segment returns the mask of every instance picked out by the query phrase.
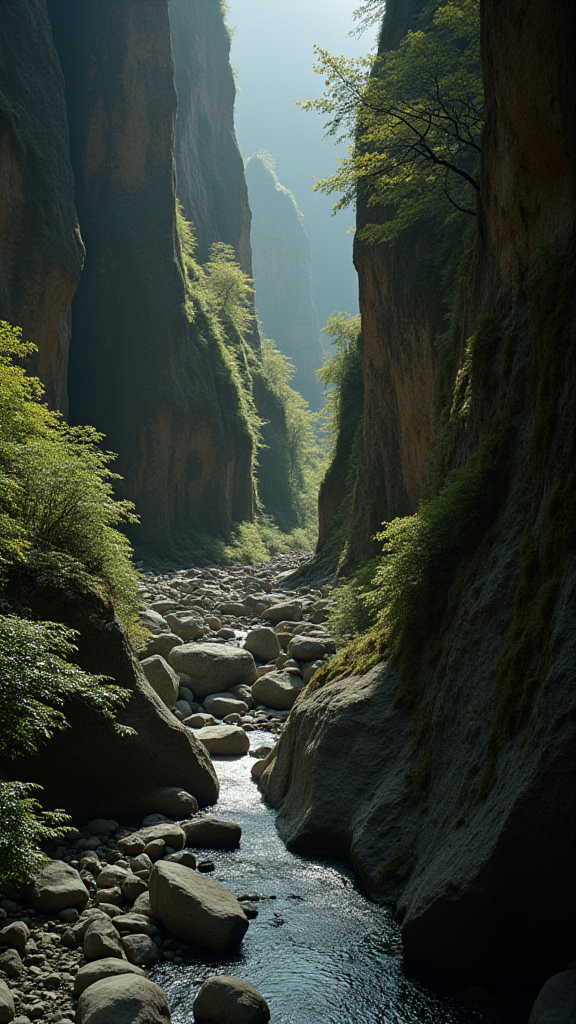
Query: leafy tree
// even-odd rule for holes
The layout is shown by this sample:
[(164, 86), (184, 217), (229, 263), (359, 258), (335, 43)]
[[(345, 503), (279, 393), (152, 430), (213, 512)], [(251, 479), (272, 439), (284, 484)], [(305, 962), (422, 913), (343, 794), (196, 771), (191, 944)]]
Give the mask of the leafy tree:
[[(314, 186), (329, 194), (341, 192), (335, 211), (354, 203), (360, 195), (368, 206), (386, 209), (386, 223), (368, 224), (361, 232), (366, 242), (392, 241), (406, 228), (422, 218), (438, 216), (445, 220), (458, 212), (475, 215), (475, 202), (479, 187), (475, 172), (479, 161), (483, 110), (483, 99), (479, 36), (479, 0), (437, 0), (431, 17), (427, 10), (421, 27), (408, 33), (397, 49), (358, 59), (338, 58), (317, 47), (317, 72), (324, 76), (327, 89), (321, 100), (309, 100), (302, 106), (328, 115), (327, 132), (341, 141), (353, 135), (356, 142), (333, 175)], [(371, 4), (365, 13), (375, 13), (376, 4)]]
[(327, 399), (324, 415), (327, 420), (327, 432), (333, 449), (345, 426), (344, 421), (347, 415), (346, 402), (346, 386), (349, 380), (362, 374), (362, 365), (358, 344), (361, 328), (361, 316), (342, 312), (331, 317), (322, 332), (331, 337), (331, 342), (335, 350), (325, 361), (317, 374), (327, 390)]

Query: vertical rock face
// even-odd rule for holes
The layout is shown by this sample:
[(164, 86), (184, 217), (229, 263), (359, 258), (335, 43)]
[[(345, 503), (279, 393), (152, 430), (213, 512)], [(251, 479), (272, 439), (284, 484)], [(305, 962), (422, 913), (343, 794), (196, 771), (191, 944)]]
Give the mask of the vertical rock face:
[(74, 188), (69, 156), (63, 80), (43, 0), (15, 0), (0, 5), (0, 318), (23, 328), (25, 338), (35, 343), (39, 350), (32, 362), (32, 370), (42, 379), (50, 406), (67, 412), (67, 364), (70, 335), (70, 307), (82, 269), (84, 253), (74, 206)]
[(97, 4), (72, 0), (49, 0), (49, 12), (65, 78), (78, 211), (88, 256), (73, 310), (73, 338), (70, 361), (71, 421), (92, 423), (106, 434), (106, 446), (119, 453), (118, 470), (124, 478), (125, 494), (135, 501), (142, 521), (139, 543), (165, 550), (172, 536), (199, 523), (220, 529), (253, 515), (251, 466), (252, 443), (231, 378), (210, 351), (211, 339), (195, 324), (189, 324), (184, 308), (185, 294), (175, 223), (174, 133), (177, 103), (172, 56), (168, 0), (102, 0)]
[(292, 194), (278, 182), (271, 159), (256, 155), (247, 162), (246, 174), (252, 211), (252, 242), (256, 305), (265, 336), (271, 338), (285, 355), (291, 358), (296, 370), (291, 385), (303, 395), (313, 409), (319, 409), (322, 399), (322, 390), (314, 372), (323, 364), (317, 313), (312, 294), (310, 246), (302, 218)]
[(170, 0), (169, 5), (178, 101), (178, 114), (176, 128), (176, 161), (179, 198), (183, 206), (185, 216), (193, 225), (198, 245), (197, 256), (202, 263), (208, 259), (211, 245), (216, 241), (232, 245), (244, 272), (251, 276), (250, 213), (242, 159), (236, 140), (234, 125), (235, 84), (229, 61), (230, 41), (223, 19), (220, 0)]

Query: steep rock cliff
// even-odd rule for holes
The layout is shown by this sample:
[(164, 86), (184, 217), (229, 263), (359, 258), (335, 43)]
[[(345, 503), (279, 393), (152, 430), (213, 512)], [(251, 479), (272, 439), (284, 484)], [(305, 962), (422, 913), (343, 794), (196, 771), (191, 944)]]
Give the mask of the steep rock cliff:
[(74, 186), (70, 162), (63, 79), (44, 2), (15, 0), (0, 7), (0, 318), (22, 328), (25, 338), (39, 347), (31, 368), (43, 381), (50, 406), (67, 413), (67, 366), (71, 324), (70, 307), (82, 269), (84, 253), (74, 206)]
[(185, 310), (185, 291), (175, 223), (174, 139), (177, 102), (172, 55), (168, 0), (85, 3), (49, 0), (49, 13), (65, 77), (78, 213), (87, 250), (86, 266), (73, 308), (73, 337), (70, 359), (71, 422), (90, 422), (105, 433), (107, 446), (119, 453), (117, 467), (124, 478), (123, 493), (135, 501), (142, 520), (138, 543), (165, 552), (176, 539), (199, 524), (217, 530), (253, 516), (252, 440), (235, 381), (220, 346), (207, 325), (190, 323)]
[(271, 338), (283, 354), (292, 360), (295, 370), (292, 385), (308, 402), (315, 411), (322, 405), (322, 389), (314, 373), (323, 363), (317, 314), (312, 293), (310, 246), (303, 220), (293, 195), (278, 182), (271, 159), (257, 155), (248, 160), (246, 172), (252, 215), (251, 240), (252, 244), (256, 307), (265, 336)]
[(229, 60), (230, 40), (223, 20), (221, 0), (170, 0), (169, 6), (178, 103), (175, 150), (179, 199), (183, 205), (185, 217), (192, 223), (197, 241), (197, 257), (202, 264), (208, 259), (211, 245), (216, 241), (232, 245), (244, 272), (251, 277), (250, 212), (242, 159), (236, 140), (234, 124), (235, 85)]
[(446, 472), (499, 450), (502, 475), (483, 537), (471, 536), (447, 585), (443, 619), (426, 639), (409, 700), (401, 682), (402, 664), (387, 663), (355, 676), (353, 653), (347, 676), (304, 691), (293, 712), (275, 760), (262, 777), (267, 798), (279, 808), (279, 828), (292, 847), (350, 855), (371, 893), (396, 902), (408, 963), (464, 982), (520, 989), (532, 997), (547, 976), (564, 969), (575, 953), (576, 897), (573, 868), (576, 845), (576, 703), (573, 683), (576, 660), (575, 408), (576, 262), (574, 251), (576, 159), (576, 11), (562, 0), (514, 0), (505, 6), (486, 0), (481, 5), (486, 104), (480, 220), (467, 291), (460, 308), (461, 365), (438, 457)]

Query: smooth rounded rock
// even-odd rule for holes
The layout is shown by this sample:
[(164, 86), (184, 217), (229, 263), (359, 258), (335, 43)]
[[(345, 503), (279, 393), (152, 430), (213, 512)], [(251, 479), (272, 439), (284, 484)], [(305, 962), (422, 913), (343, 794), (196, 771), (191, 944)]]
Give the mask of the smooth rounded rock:
[(99, 873), (96, 879), (97, 885), (99, 889), (108, 889), (116, 887), (121, 887), (123, 882), (128, 874), (128, 870), (124, 868), (113, 865), (108, 865)]
[(165, 616), (173, 633), (180, 637), (183, 643), (195, 640), (205, 635), (206, 628), (198, 617), (194, 615), (189, 615), (181, 616), (174, 614), (169, 614)]
[(184, 720), (184, 725), (188, 726), (189, 728), (198, 729), (202, 728), (208, 725), (217, 724), (217, 719), (212, 715), (200, 712), (192, 715)]
[(241, 727), (232, 725), (219, 725), (217, 726), (208, 726), (196, 731), (196, 737), (206, 748), (211, 753), (225, 755), (242, 755), (248, 752), (250, 742), (248, 736)]
[(182, 645), (182, 639), (175, 634), (171, 633), (161, 633), (151, 639), (146, 646), (144, 653), (140, 656), (143, 660), (156, 654), (160, 655), (166, 660), (173, 648)]
[(322, 642), (312, 639), (308, 639), (302, 636), (296, 636), (290, 641), (287, 652), (290, 657), (302, 661), (312, 661), (321, 660), (327, 652), (327, 648)]
[(165, 705), (171, 709), (175, 707), (178, 696), (179, 680), (175, 672), (167, 661), (160, 655), (153, 655), (139, 663), (149, 683)]
[(274, 661), (280, 652), (280, 647), (277, 636), (272, 628), (268, 627), (259, 627), (248, 632), (245, 643), (245, 649), (251, 652), (257, 660), (264, 662)]
[(283, 622), (299, 622), (302, 618), (302, 603), (298, 601), (282, 603), (275, 604), (263, 611), (262, 618), (266, 619), (276, 624)]
[(184, 850), (168, 855), (165, 859), (167, 862), (178, 863), (183, 865), (191, 869), (196, 869), (196, 858), (189, 850)]
[(167, 621), (157, 612), (150, 608), (145, 608), (140, 614), (140, 620), (143, 626), (154, 634), (164, 633), (169, 632), (169, 627)]
[(529, 1018), (529, 1024), (573, 1024), (576, 1020), (576, 969), (570, 969), (552, 976), (544, 985), (536, 999)]
[(15, 1009), (14, 1000), (11, 992), (7, 985), (4, 981), (0, 981), (0, 1024), (10, 1024), (10, 1022), (14, 1020), (15, 1014)]
[(123, 947), (118, 933), (110, 919), (105, 915), (90, 922), (85, 934), (83, 944), (83, 951), (87, 960), (96, 960), (110, 957), (122, 959), (124, 954)]
[(54, 860), (45, 865), (34, 875), (26, 888), (27, 897), (34, 908), (43, 913), (57, 913), (62, 910), (72, 907), (82, 910), (88, 904), (89, 894), (77, 870), (64, 862)]
[(159, 986), (136, 973), (125, 973), (119, 976), (109, 976), (90, 985), (80, 996), (75, 1018), (76, 1024), (170, 1024), (170, 1012), (166, 996)]
[(324, 666), (325, 662), (320, 660), (316, 660), (314, 661), (308, 662), (304, 665), (303, 672), (303, 681), (305, 686), (311, 680), (318, 670)]
[(270, 1019), (270, 1009), (264, 997), (251, 985), (243, 980), (229, 976), (218, 976), (209, 979), (203, 984), (193, 1004), (194, 1017), (197, 1024), (266, 1024)]
[(217, 719), (221, 720), (228, 715), (235, 713), (241, 715), (246, 714), (248, 710), (247, 704), (227, 694), (217, 694), (204, 699), (204, 706), (207, 712), (212, 715)]
[(226, 821), (213, 817), (205, 817), (183, 823), (182, 826), (186, 834), (187, 845), (194, 847), (223, 848), (233, 848), (239, 844), (242, 833), (241, 826), (237, 823)]
[(174, 670), (187, 673), (191, 678), (193, 692), (198, 700), (213, 694), (225, 691), (228, 687), (244, 683), (252, 683), (255, 677), (255, 665), (253, 657), (250, 652), (224, 644), (204, 643), (184, 644), (172, 651), (169, 658), (170, 664)]
[(30, 937), (30, 931), (26, 923), (22, 921), (16, 921), (0, 930), (0, 942), (23, 953), (27, 942)]
[(303, 686), (303, 680), (297, 675), (282, 671), (273, 671), (257, 680), (253, 685), (252, 692), (255, 700), (274, 710), (290, 710)]
[(106, 958), (83, 965), (79, 970), (74, 978), (73, 994), (76, 999), (91, 985), (107, 977), (115, 977), (126, 974), (135, 974), (142, 977), (146, 977), (145, 972), (140, 968), (126, 961), (115, 958)]
[(158, 962), (159, 956), (158, 948), (150, 936), (142, 933), (124, 935), (122, 941), (129, 963), (146, 967), (150, 967), (154, 965)]
[(248, 927), (248, 921), (237, 898), (221, 883), (181, 865), (163, 861), (156, 864), (151, 872), (149, 892), (152, 912), (173, 935), (185, 941), (190, 941), (218, 950), (232, 949), (239, 945)]
[(146, 801), (150, 808), (151, 812), (161, 813), (176, 821), (195, 813), (198, 809), (198, 803), (195, 797), (184, 789), (177, 786), (166, 786), (154, 790), (146, 797)]

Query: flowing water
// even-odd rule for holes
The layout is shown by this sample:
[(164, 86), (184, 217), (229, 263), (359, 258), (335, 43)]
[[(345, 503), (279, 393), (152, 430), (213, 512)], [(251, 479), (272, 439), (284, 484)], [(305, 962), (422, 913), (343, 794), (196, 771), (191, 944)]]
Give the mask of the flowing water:
[[(164, 988), (171, 1006), (173, 1024), (192, 1024), (192, 1003), (203, 981), (213, 974), (231, 974), (251, 982), (266, 998), (271, 1006), (272, 1024), (480, 1024), (485, 1018), (429, 991), (410, 978), (403, 971), (398, 928), (388, 910), (369, 901), (355, 882), (353, 872), (340, 862), (303, 857), (286, 850), (275, 829), (275, 812), (264, 804), (250, 773), (252, 758), (214, 758), (222, 789), (217, 815), (240, 823), (243, 830), (241, 845), (237, 851), (203, 851), (217, 864), (214, 876), (238, 895), (253, 893), (265, 898), (258, 901), (259, 916), (251, 922), (239, 951), (220, 956), (199, 948), (181, 963), (164, 962), (150, 976)], [(250, 733), (252, 749), (276, 739), (267, 732)]]

